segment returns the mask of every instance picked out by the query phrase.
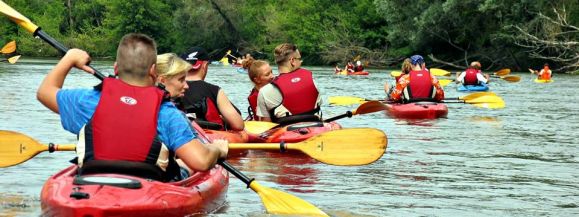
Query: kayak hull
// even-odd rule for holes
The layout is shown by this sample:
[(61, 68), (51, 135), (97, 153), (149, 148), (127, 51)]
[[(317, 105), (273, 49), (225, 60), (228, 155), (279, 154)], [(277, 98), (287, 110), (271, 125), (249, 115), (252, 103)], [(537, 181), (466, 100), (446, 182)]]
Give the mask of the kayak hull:
[(293, 143), (300, 142), (322, 133), (335, 130), (342, 129), (341, 125), (335, 122), (326, 123), (318, 122), (300, 122), (277, 128), (272, 129), (264, 132), (258, 135), (249, 135), (249, 142), (260, 143), (281, 143), (279, 142)]
[(369, 72), (367, 71), (360, 71), (358, 72), (353, 72), (347, 74), (349, 75), (369, 75)]
[(538, 79), (534, 79), (534, 82), (537, 83), (549, 83), (553, 82), (553, 79), (546, 80)]
[[(141, 187), (136, 189), (99, 184), (74, 184), (77, 173), (77, 166), (71, 166), (54, 175), (47, 180), (41, 192), (41, 200), (42, 216), (89, 216), (93, 217), (104, 216), (145, 216), (149, 217), (162, 216), (184, 216), (194, 214), (211, 213), (224, 206), (226, 198), (227, 188), (229, 184), (229, 175), (224, 168), (217, 166), (209, 171), (192, 174), (189, 178), (178, 182), (165, 183), (132, 176), (116, 174), (95, 174), (80, 176), (85, 178), (114, 179), (122, 179), (140, 183)], [(72, 192), (77, 195), (83, 194), (88, 196), (76, 199), (71, 196)]]
[(458, 85), (458, 86), (457, 90), (463, 92), (473, 92), (488, 91), (489, 89), (488, 85), (486, 84), (483, 84), (479, 85)]
[(389, 116), (396, 118), (405, 119), (430, 119), (443, 118), (447, 117), (448, 109), (446, 105), (441, 103), (429, 102), (414, 102), (416, 103), (398, 104), (386, 104), (387, 109), (386, 112)]

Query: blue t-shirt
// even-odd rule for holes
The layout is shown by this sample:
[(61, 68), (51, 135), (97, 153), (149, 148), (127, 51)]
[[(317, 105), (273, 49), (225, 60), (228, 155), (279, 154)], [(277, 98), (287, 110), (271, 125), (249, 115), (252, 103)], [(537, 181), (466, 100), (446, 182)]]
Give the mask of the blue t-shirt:
[[(65, 130), (78, 135), (83, 126), (88, 123), (96, 109), (98, 103), (100, 99), (101, 92), (93, 89), (62, 89), (57, 92), (57, 101), (62, 125)], [(162, 142), (173, 152), (186, 143), (198, 137), (196, 131), (191, 126), (188, 120), (181, 111), (176, 108), (172, 102), (162, 102), (158, 117), (157, 132)]]

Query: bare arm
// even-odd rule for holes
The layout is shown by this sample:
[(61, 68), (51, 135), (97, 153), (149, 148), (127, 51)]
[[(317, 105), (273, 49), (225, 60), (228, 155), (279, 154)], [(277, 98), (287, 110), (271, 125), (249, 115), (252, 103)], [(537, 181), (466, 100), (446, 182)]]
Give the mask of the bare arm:
[(241, 116), (233, 106), (232, 104), (221, 88), (218, 93), (217, 100), (217, 106), (224, 119), (229, 125), (232, 129), (236, 131), (240, 131), (244, 129), (244, 124), (243, 119)]
[(54, 112), (59, 113), (57, 101), (56, 96), (58, 91), (62, 88), (64, 81), (70, 70), (74, 67), (81, 69), (90, 73), (94, 73), (93, 72), (88, 65), (90, 62), (90, 56), (84, 51), (77, 49), (70, 49), (65, 55), (45, 78), (39, 87), (37, 91), (37, 98), (44, 106), (48, 108)]
[(212, 144), (205, 144), (201, 143), (198, 139), (194, 139), (180, 147), (176, 150), (176, 154), (185, 164), (188, 168), (194, 171), (206, 171), (212, 168), (217, 162), (219, 158), (226, 158), (228, 150), (228, 145), (227, 141), (223, 140), (214, 140)]

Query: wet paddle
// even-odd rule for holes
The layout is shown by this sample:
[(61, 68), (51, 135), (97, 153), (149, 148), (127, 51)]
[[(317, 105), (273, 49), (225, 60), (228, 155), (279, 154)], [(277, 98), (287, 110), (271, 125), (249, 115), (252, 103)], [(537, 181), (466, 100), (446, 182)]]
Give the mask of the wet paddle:
[(430, 67), (429, 72), (433, 74), (431, 75), (440, 76), (450, 76), (451, 74), (450, 72), (442, 69), (436, 68), (431, 68)]
[(229, 149), (242, 149), (279, 150), (283, 152), (287, 150), (297, 150), (319, 161), (327, 164), (343, 166), (353, 166), (370, 164), (381, 158), (387, 147), (387, 138), (384, 132), (380, 130), (372, 128), (350, 128), (331, 131), (320, 134), (301, 142), (295, 143), (229, 143)]
[[(2, 1), (0, 1), (0, 12), (6, 16), (14, 22), (26, 29), (28, 32), (33, 33), (33, 36), (38, 37), (45, 41), (58, 50), (62, 53), (66, 53), (69, 49), (46, 33), (43, 30), (33, 23), (27, 18), (18, 12)], [(94, 71), (94, 75), (101, 80), (103, 80), (105, 76), (97, 70), (90, 66), (89, 67)]]
[(13, 53), (16, 51), (16, 43), (14, 40), (7, 43), (7, 44), (2, 47), (2, 49), (0, 49), (0, 53), (4, 54), (8, 54)]
[[(301, 199), (287, 193), (267, 188), (260, 185), (252, 179), (247, 178), (244, 174), (227, 163), (223, 161), (218, 163), (244, 182), (261, 197), (268, 213), (275, 214), (309, 215), (320, 216), (327, 216), (325, 213), (313, 205)], [(74, 151), (76, 146), (73, 144), (60, 145), (50, 144), (46, 145), (39, 143), (32, 138), (20, 133), (11, 131), (0, 130), (0, 168), (12, 166), (19, 164), (32, 158), (38, 154), (45, 151), (53, 152), (56, 151)]]

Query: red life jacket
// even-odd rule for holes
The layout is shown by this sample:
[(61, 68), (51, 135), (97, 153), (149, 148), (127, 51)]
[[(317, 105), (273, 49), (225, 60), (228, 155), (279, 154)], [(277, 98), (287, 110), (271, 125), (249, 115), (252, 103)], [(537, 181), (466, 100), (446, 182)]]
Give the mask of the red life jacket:
[(364, 67), (361, 65), (357, 66), (354, 68), (355, 73), (356, 72), (360, 72), (364, 70)]
[(405, 95), (409, 101), (418, 100), (424, 100), (433, 99), (434, 90), (434, 86), (432, 84), (432, 80), (429, 71), (425, 70), (418, 71), (412, 70), (409, 74), (409, 83), (405, 90)]
[[(316, 113), (319, 109), (316, 104), (319, 93), (314, 83), (313, 79), (312, 72), (308, 70), (300, 68), (292, 72), (281, 74), (272, 81), (272, 84), (279, 89), (283, 97), (281, 105), (283, 105), (291, 114), (286, 115), (297, 115), (311, 113), (311, 114)], [(271, 114), (275, 114), (275, 109), (280, 106), (276, 106), (273, 110), (269, 111)], [(276, 119), (275, 115), (271, 115), (272, 119)]]
[(103, 81), (100, 100), (91, 119), (84, 128), (84, 155), (79, 156), (83, 163), (89, 162), (94, 160), (99, 161), (123, 161), (144, 163), (155, 167), (161, 151), (162, 144), (157, 134), (157, 122), (160, 106), (163, 101), (164, 92), (156, 87), (138, 87), (127, 84), (120, 80), (112, 78), (105, 78)]
[(477, 76), (477, 74), (481, 73), (481, 71), (473, 68), (469, 68), (464, 72), (466, 73), (464, 79), (464, 85), (478, 85), (479, 83)]
[(200, 81), (186, 81), (189, 87), (186, 91), (183, 100), (183, 105), (186, 113), (195, 113), (196, 118), (201, 121), (205, 121), (214, 123), (218, 124), (222, 126), (219, 130), (223, 129), (224, 123), (221, 117), (221, 114), (217, 106), (217, 98), (220, 87), (211, 84), (204, 81), (198, 80)]
[(248, 112), (251, 118), (251, 120), (257, 120), (256, 112), (257, 104), (257, 100), (259, 92), (259, 91), (254, 88), (253, 88), (250, 93), (250, 94), (247, 99), (249, 103)]
[(544, 73), (540, 74), (539, 79), (542, 80), (550, 80), (551, 78), (551, 74), (547, 72), (551, 71), (550, 70), (549, 67), (545, 67), (543, 68), (543, 72)]

